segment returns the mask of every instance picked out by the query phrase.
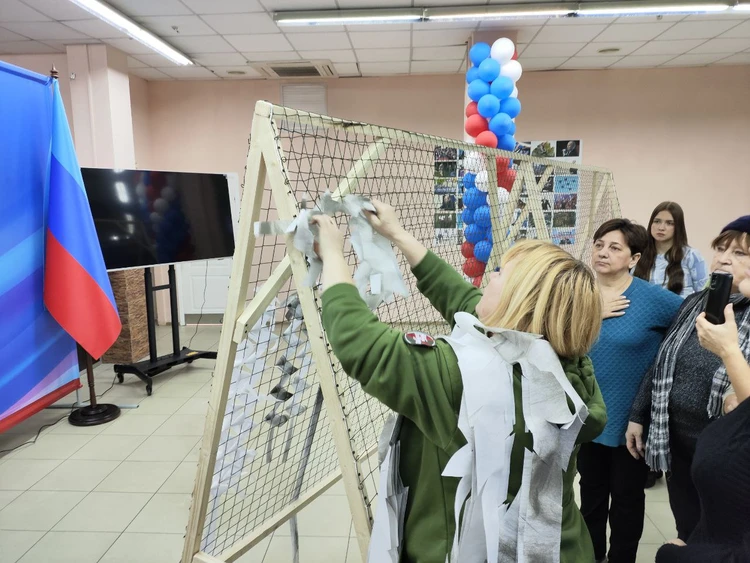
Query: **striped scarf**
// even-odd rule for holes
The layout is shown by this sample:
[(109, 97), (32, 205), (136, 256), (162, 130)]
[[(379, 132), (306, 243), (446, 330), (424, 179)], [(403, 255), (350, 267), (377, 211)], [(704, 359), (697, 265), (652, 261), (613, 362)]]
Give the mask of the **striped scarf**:
[[(646, 446), (646, 461), (653, 471), (670, 471), (669, 400), (674, 378), (674, 372), (680, 350), (695, 329), (696, 319), (705, 307), (709, 291), (705, 290), (687, 298), (666, 336), (659, 350), (652, 370), (653, 384), (650, 426)], [(710, 418), (718, 418), (722, 413), (722, 398), (730, 384), (723, 362), (713, 375), (711, 391), (707, 411)], [(733, 294), (730, 299), (730, 303), (745, 305), (745, 310), (738, 325), (739, 344), (744, 356), (750, 358), (750, 305), (750, 301), (739, 294)]]

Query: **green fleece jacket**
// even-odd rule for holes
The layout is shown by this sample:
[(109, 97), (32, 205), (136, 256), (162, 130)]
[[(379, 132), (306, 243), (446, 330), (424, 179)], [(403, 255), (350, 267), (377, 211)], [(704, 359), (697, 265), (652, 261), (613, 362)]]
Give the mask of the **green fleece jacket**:
[[(360, 382), (364, 391), (405, 417), (400, 434), (401, 447), (400, 474), (404, 484), (409, 490), (401, 561), (411, 563), (444, 563), (452, 544), (455, 529), (454, 503), (458, 479), (441, 476), (451, 456), (466, 443), (457, 423), (463, 389), (457, 358), (450, 345), (439, 339), (435, 348), (408, 345), (402, 333), (379, 321), (361, 299), (356, 288), (348, 284), (339, 284), (327, 289), (322, 296), (323, 322), (330, 344), (346, 373)], [(473, 314), (482, 293), (462, 278), (453, 268), (430, 252), (413, 270), (420, 291), (453, 327), (455, 313), (465, 311)], [(561, 563), (589, 563), (594, 561), (593, 546), (582, 516), (574, 501), (573, 484), (576, 469), (577, 446), (564, 476), (561, 552)], [(588, 357), (560, 360), (569, 380), (588, 407), (589, 415), (578, 437), (578, 444), (591, 441), (601, 433), (606, 423), (606, 409)], [(509, 501), (513, 500), (521, 485), (524, 448), (532, 449), (532, 437), (525, 430), (522, 407), (520, 369), (516, 368), (514, 386), (516, 419), (509, 488)]]

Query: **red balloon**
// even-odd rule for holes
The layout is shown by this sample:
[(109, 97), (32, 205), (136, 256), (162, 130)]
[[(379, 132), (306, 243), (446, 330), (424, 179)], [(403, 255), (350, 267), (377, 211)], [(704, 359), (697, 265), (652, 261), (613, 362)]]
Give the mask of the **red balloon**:
[(490, 131), (483, 131), (476, 136), (475, 140), (475, 144), (484, 146), (492, 148), (497, 148), (498, 140), (496, 135)]
[(498, 177), (507, 170), (511, 167), (510, 159), (503, 157), (498, 156), (496, 159), (496, 165)]
[(483, 279), (483, 275), (482, 275), (475, 277), (472, 281), (473, 285), (477, 287), (480, 287)]
[(512, 188), (516, 179), (516, 170), (510, 169), (506, 169), (503, 174), (498, 174), (498, 184), (509, 192)]
[(465, 112), (465, 114), (467, 118), (471, 116), (471, 115), (475, 115), (478, 114), (477, 103), (478, 102), (472, 101), (467, 105)]
[(465, 130), (471, 137), (475, 137), (479, 136), (482, 132), (487, 132), (488, 128), (488, 120), (477, 113), (468, 117), (465, 124)]
[(516, 50), (515, 49), (514, 54), (512, 57), (512, 60), (517, 60), (518, 58), (518, 51)]
[(467, 241), (464, 241), (461, 247), (461, 252), (464, 257), (468, 259), (469, 258), (471, 258), (475, 255), (473, 254), (474, 248), (474, 244), (471, 243)]
[(475, 258), (471, 258), (467, 259), (463, 266), (463, 271), (468, 277), (475, 278), (482, 275), (485, 271), (486, 265)]

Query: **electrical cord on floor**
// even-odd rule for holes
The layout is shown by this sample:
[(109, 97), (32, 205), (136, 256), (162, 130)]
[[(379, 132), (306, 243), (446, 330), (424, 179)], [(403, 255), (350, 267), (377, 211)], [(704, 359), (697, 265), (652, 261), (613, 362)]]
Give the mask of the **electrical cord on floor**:
[[(206, 268), (204, 278), (204, 285), (203, 298), (202, 303), (198, 320), (196, 324), (195, 331), (190, 340), (187, 347), (190, 348), (192, 347), (192, 343), (198, 332), (200, 327), (200, 323), (202, 319), (204, 313), (204, 309), (206, 304), (207, 294), (207, 282), (209, 265), (209, 261), (206, 259)], [(176, 322), (173, 318), (172, 322)]]

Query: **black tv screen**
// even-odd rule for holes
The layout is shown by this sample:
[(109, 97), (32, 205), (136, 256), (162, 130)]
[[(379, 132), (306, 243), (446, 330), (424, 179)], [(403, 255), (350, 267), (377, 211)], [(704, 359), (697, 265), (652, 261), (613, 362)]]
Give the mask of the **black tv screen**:
[(227, 178), (221, 174), (212, 174), (113, 169), (82, 168), (82, 175), (107, 270), (133, 268), (198, 260), (231, 257), (234, 251), (233, 225)]

